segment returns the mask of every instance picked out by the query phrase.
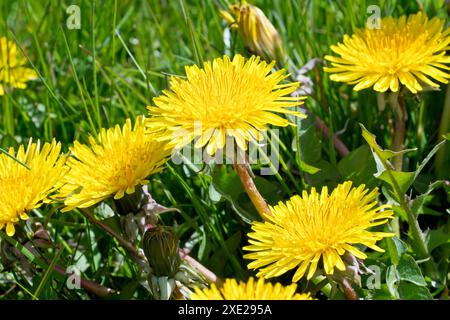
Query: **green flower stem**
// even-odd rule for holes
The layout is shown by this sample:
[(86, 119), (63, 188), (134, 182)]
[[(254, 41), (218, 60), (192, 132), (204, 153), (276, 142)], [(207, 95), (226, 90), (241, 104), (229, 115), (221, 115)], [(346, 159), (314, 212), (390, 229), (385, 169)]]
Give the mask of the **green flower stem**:
[(252, 178), (249, 173), (248, 164), (244, 163), (245, 164), (234, 164), (233, 167), (238, 175), (242, 183), (245, 190), (256, 209), (261, 217), (265, 220), (265, 215), (272, 215), (268, 206), (266, 202), (258, 190)]
[(10, 154), (10, 153), (5, 150), (1, 148), (0, 149), (0, 154), (2, 153), (6, 155), (8, 157), (19, 163), (19, 164), (23, 166), (29, 170), (30, 170), (30, 167), (26, 164), (23, 162), (19, 160), (14, 156)]
[[(381, 163), (391, 182), (391, 185), (395, 194), (396, 194), (398, 203), (400, 207), (406, 215), (409, 227), (409, 232), (411, 236), (412, 246), (418, 258), (425, 261), (425, 266), (430, 277), (435, 279), (437, 276), (437, 268), (433, 261), (424, 238), (424, 236), (418, 222), (416, 215), (415, 215), (407, 202), (405, 195), (402, 191), (398, 182), (394, 176), (391, 164), (387, 162), (387, 157), (379, 147), (374, 147), (373, 150)], [(365, 139), (370, 143), (369, 140)]]
[(311, 281), (314, 285), (315, 286), (308, 290), (308, 288), (307, 287), (307, 291), (311, 293), (311, 295), (315, 295), (317, 292), (321, 291), (326, 297), (330, 298), (331, 294), (331, 286), (330, 281), (327, 277), (323, 276), (319, 276), (312, 279)]
[(378, 155), (391, 180), (393, 183), (394, 190), (397, 195), (400, 206), (406, 214), (410, 230), (413, 243), (413, 247), (415, 250), (419, 259), (428, 260), (424, 263), (430, 273), (434, 276), (437, 272), (431, 256), (429, 252), (422, 232), (418, 223), (417, 219), (411, 209), (408, 205), (405, 199), (405, 195), (402, 193), (400, 188), (391, 171), (391, 169), (385, 160), (379, 155)]
[[(400, 206), (406, 214), (410, 230), (413, 243), (413, 247), (415, 250), (419, 259), (426, 260), (425, 265), (429, 273), (430, 273), (433, 278), (437, 273), (436, 267), (428, 250), (423, 234), (416, 217), (407, 203), (405, 199), (405, 195), (402, 193), (400, 188), (391, 171), (392, 169), (384, 159), (379, 154), (379, 157), (390, 178), (393, 183), (394, 190), (398, 198)], [(397, 105), (393, 107), (396, 118), (394, 138), (392, 149), (395, 151), (400, 151), (404, 149), (406, 113), (406, 108), (404, 96), (400, 91), (397, 100)], [(401, 154), (393, 158), (394, 167), (396, 171), (402, 171), (403, 155)]]
[[(441, 117), (441, 122), (440, 122), (438, 139), (441, 141), (443, 136), (449, 132), (450, 126), (450, 85), (448, 85), (447, 88), (444, 105)], [(445, 177), (445, 173), (448, 168), (445, 162), (448, 154), (448, 147), (449, 146), (445, 145), (437, 152), (435, 161), (436, 165), (436, 169), (437, 173), (443, 177)]]
[[(3, 121), (7, 139), (4, 141), (6, 145), (12, 145), (14, 142), (14, 118), (13, 107), (9, 102), (8, 98), (9, 99), (7, 91), (3, 96)], [(4, 85), (5, 91), (7, 90), (7, 86)]]
[[(406, 112), (404, 96), (401, 92), (398, 96), (398, 103), (397, 108), (394, 109), (395, 114), (396, 118), (395, 124), (394, 139), (392, 147), (393, 151), (400, 151), (404, 149), (405, 132)], [(394, 168), (398, 171), (402, 171), (403, 159), (403, 155), (401, 154), (396, 156), (393, 160)]]

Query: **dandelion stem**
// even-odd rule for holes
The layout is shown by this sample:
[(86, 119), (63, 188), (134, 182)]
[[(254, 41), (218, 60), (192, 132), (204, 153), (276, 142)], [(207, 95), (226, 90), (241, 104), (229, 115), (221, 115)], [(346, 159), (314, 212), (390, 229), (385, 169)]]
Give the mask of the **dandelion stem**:
[(328, 297), (330, 297), (331, 292), (331, 288), (330, 281), (327, 277), (316, 277), (311, 280), (312, 284), (310, 289), (307, 288), (306, 292), (310, 292), (313, 296), (319, 292), (320, 291), (321, 291)]
[(419, 259), (426, 259), (425, 265), (432, 278), (435, 278), (437, 273), (436, 267), (433, 261), (427, 246), (425, 242), (424, 236), (419, 224), (417, 218), (412, 211), (405, 199), (405, 196), (401, 190), (397, 181), (394, 177), (388, 165), (385, 160), (382, 160), (382, 163), (386, 170), (393, 184), (394, 191), (397, 195), (399, 202), (400, 206), (406, 214), (411, 236), (413, 243), (413, 247), (415, 250)]
[[(396, 116), (394, 138), (392, 149), (395, 151), (400, 151), (404, 149), (405, 129), (406, 114), (405, 111), (405, 102), (404, 97), (401, 92), (398, 97), (398, 105), (395, 109)], [(403, 155), (401, 154), (396, 156), (393, 160), (395, 170), (400, 171), (402, 170), (403, 159)]]
[(107, 233), (115, 238), (120, 244), (123, 247), (135, 258), (139, 260), (143, 260), (143, 256), (139, 253), (135, 246), (125, 239), (111, 228), (100, 220), (99, 220), (93, 216), (92, 212), (89, 210), (82, 210), (83, 213), (88, 220), (93, 224), (102, 229)]
[(222, 283), (222, 280), (216, 276), (213, 272), (208, 269), (199, 262), (187, 254), (185, 250), (181, 249), (180, 248), (179, 253), (180, 257), (190, 264), (193, 267), (198, 271), (210, 282), (219, 285)]
[[(87, 291), (100, 297), (104, 297), (109, 296), (117, 292), (110, 288), (108, 288), (97, 283), (83, 278), (80, 278), (80, 286)], [(53, 269), (60, 274), (64, 276), (68, 275), (67, 274), (66, 270), (62, 267), (56, 264), (54, 266), (53, 264)]]
[[(437, 273), (436, 267), (433, 261), (425, 241), (424, 236), (419, 224), (416, 216), (412, 211), (405, 198), (405, 194), (401, 191), (400, 187), (391, 170), (392, 170), (388, 163), (384, 160), (381, 161), (388, 174), (393, 186), (394, 190), (397, 195), (399, 201), (399, 205), (406, 214), (412, 241), (412, 245), (419, 259), (426, 259), (425, 267), (432, 278), (435, 278)], [(393, 107), (396, 117), (394, 139), (392, 149), (395, 151), (400, 151), (404, 148), (406, 112), (405, 102), (403, 94), (400, 92), (397, 99), (397, 105)], [(398, 171), (402, 170), (403, 155), (401, 154), (393, 159), (394, 168)]]
[[(443, 140), (443, 136), (449, 132), (450, 124), (450, 84), (447, 87), (445, 99), (439, 129), (439, 134), (438, 139), (439, 141)], [(436, 165), (436, 171), (440, 177), (445, 176), (445, 171), (448, 170), (448, 166), (446, 164), (446, 159), (448, 155), (448, 147), (449, 146), (445, 145), (437, 152), (435, 161)]]
[(248, 162), (243, 164), (234, 164), (233, 166), (241, 181), (245, 190), (253, 204), (262, 218), (265, 219), (265, 216), (269, 215), (270, 217), (271, 213), (270, 210), (266, 202), (258, 190), (252, 178), (249, 173), (248, 168)]
[[(335, 148), (338, 152), (341, 157), (344, 157), (348, 155), (350, 151), (343, 141), (337, 135), (333, 134), (330, 129), (324, 121), (314, 114), (315, 118), (315, 126), (323, 135), (329, 139), (332, 139)], [(323, 93), (323, 87), (321, 78), (320, 73), (316, 71), (318, 68), (314, 68), (315, 72), (316, 82), (320, 89), (320, 97), (313, 94), (311, 94), (311, 97), (318, 102), (323, 106), (329, 110), (329, 105)], [(300, 107), (308, 113), (312, 113), (305, 104)], [(297, 81), (296, 77), (291, 76), (292, 81)]]
[(346, 278), (343, 278), (340, 284), (341, 284), (343, 288), (343, 292), (347, 300), (358, 300), (358, 295), (353, 288), (350, 283)]
[(401, 189), (399, 183), (393, 173), (393, 168), (382, 154), (380, 149), (374, 148), (375, 152), (390, 179), (393, 190), (397, 197), (397, 200), (400, 207), (406, 215), (409, 228), (409, 232), (412, 242), (412, 246), (418, 258), (425, 260), (425, 265), (428, 272), (432, 278), (435, 278), (437, 274), (437, 270), (429, 251), (422, 231), (418, 222), (417, 217), (411, 208), (404, 193)]
[(316, 116), (315, 125), (322, 133), (322, 134), (330, 139), (333, 139), (334, 146), (338, 152), (342, 157), (344, 157), (349, 154), (349, 150), (347, 147), (338, 136), (334, 135), (332, 135), (329, 128), (320, 118)]

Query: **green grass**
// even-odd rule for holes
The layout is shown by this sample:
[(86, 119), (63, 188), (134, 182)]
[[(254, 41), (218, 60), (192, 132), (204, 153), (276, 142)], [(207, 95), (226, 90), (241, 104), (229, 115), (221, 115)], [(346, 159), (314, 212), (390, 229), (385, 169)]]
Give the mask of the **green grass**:
[[(0, 0), (0, 35), (16, 41), (27, 55), (28, 65), (39, 73), (39, 79), (28, 83), (28, 89), (11, 91), (0, 98), (0, 147), (6, 150), (27, 142), (30, 137), (47, 141), (55, 138), (62, 143), (66, 152), (76, 139), (85, 143), (90, 135), (96, 135), (101, 129), (124, 123), (125, 119), (147, 113), (146, 106), (167, 87), (170, 75), (184, 75), (184, 66), (212, 59), (223, 55), (240, 53), (249, 56), (237, 34), (232, 33), (230, 46), (226, 47), (224, 40), (225, 25), (218, 12), (220, 6), (225, 9), (229, 4), (225, 0), (135, 1), (14, 1)], [(281, 132), (280, 170), (278, 175), (259, 177), (257, 182), (264, 196), (272, 204), (311, 187), (334, 186), (348, 179), (371, 186), (381, 186), (381, 182), (373, 177), (375, 170), (373, 158), (361, 134), (359, 122), (377, 136), (377, 141), (384, 149), (391, 146), (393, 113), (389, 108), (379, 111), (376, 96), (370, 89), (356, 94), (349, 86), (330, 81), (320, 65), (307, 74), (314, 80), (315, 95), (305, 102), (313, 114), (297, 127), (283, 128)], [(255, 216), (255, 210), (237, 182), (232, 189), (225, 186), (233, 177), (231, 167), (191, 167), (169, 163), (165, 170), (151, 179), (149, 190), (155, 200), (164, 206), (177, 208), (181, 211), (165, 213), (160, 217), (163, 223), (174, 227), (183, 245), (191, 246), (193, 256), (220, 277), (245, 278), (252, 274), (246, 267), (241, 247), (247, 243), (246, 233), (251, 229), (245, 219)], [(81, 290), (68, 290), (60, 275), (48, 271), (43, 260), (63, 266), (77, 264), (85, 278), (121, 291), (121, 298), (148, 299), (148, 292), (138, 284), (140, 270), (119, 245), (101, 230), (88, 223), (81, 214), (74, 212), (62, 214), (54, 207), (44, 207), (34, 221), (42, 221), (59, 248), (44, 250), (45, 259), (26, 263), (34, 277), (18, 271), (19, 261), (10, 262), (3, 254), (0, 263), (0, 299), (87, 299), (96, 297)], [(254, 1), (266, 14), (280, 32), (290, 64), (285, 66), (291, 70), (298, 69), (310, 60), (330, 53), (329, 46), (341, 40), (344, 34), (364, 25), (369, 15), (366, 10), (370, 4), (380, 5), (382, 15), (399, 15), (418, 12), (418, 2), (407, 0), (365, 1), (322, 0), (276, 1)], [(440, 91), (428, 92), (407, 98), (408, 117), (406, 135), (406, 148), (417, 148), (406, 156), (404, 171), (414, 171), (441, 138), (438, 129), (450, 121), (440, 116), (450, 103), (444, 85)], [(430, 182), (440, 180), (447, 181), (428, 195), (420, 209), (419, 221), (423, 229), (441, 230), (444, 235), (449, 233), (449, 204), (450, 154), (448, 146), (443, 146), (437, 159), (432, 158), (407, 194), (414, 196), (424, 193)], [(437, 297), (446, 295), (449, 248), (448, 241), (432, 251), (442, 277), (440, 286), (434, 288), (427, 277), (427, 287)], [(335, 150), (333, 143), (321, 135), (313, 126), (314, 115), (319, 117), (335, 132), (341, 132), (340, 137), (356, 157), (343, 159)], [(68, 30), (66, 8), (73, 3), (81, 7), (81, 29)], [(424, 1), (426, 13), (449, 20), (443, 1)], [(381, 265), (385, 274), (391, 263), (389, 252), (380, 256), (370, 255), (369, 261)], [(370, 293), (375, 298), (391, 298), (383, 278), (383, 288)], [(406, 222), (401, 218), (402, 239), (409, 244)], [(2, 248), (6, 246), (7, 236), (1, 232)], [(310, 288), (312, 284), (302, 281), (299, 287)], [(313, 175), (310, 166), (322, 169)], [(225, 194), (218, 196), (217, 189), (222, 187)], [(30, 225), (23, 224), (24, 232), (30, 231)], [(361, 290), (361, 296), (369, 296), (368, 290)], [(281, 281), (288, 283), (290, 278), (282, 276)], [(290, 146), (296, 140), (296, 153)], [(2, 296), (14, 284), (15, 289)], [(382, 241), (382, 247), (387, 248), (387, 241)], [(236, 203), (243, 210), (235, 210)]]

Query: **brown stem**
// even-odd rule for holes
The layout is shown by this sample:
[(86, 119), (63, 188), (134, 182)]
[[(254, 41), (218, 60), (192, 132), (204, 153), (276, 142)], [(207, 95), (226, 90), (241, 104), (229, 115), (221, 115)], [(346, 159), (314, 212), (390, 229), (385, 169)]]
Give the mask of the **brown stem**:
[[(333, 139), (334, 146), (339, 153), (342, 157), (346, 156), (349, 152), (349, 150), (347, 147), (340, 139), (337, 135), (331, 135), (331, 132), (327, 125), (317, 116), (316, 117), (315, 126), (321, 131), (323, 135), (329, 139)], [(322, 106), (329, 110), (330, 107), (327, 100), (325, 95), (325, 91), (323, 87), (323, 82), (321, 79), (321, 75), (319, 69), (316, 64), (313, 70), (314, 72), (315, 80), (318, 85), (318, 89), (320, 100), (316, 98), (317, 101), (321, 103)], [(308, 111), (308, 109), (304, 106)]]
[[(349, 150), (345, 144), (341, 141), (337, 135), (333, 135), (333, 139), (334, 145), (339, 154), (343, 157), (349, 154)], [(331, 137), (330, 129), (327, 126), (320, 118), (316, 117), (315, 124), (316, 127), (321, 131), (323, 135), (330, 139)]]
[[(406, 118), (405, 107), (405, 101), (403, 95), (400, 93), (398, 97), (398, 107), (396, 111), (395, 109), (396, 117), (395, 126), (394, 139), (392, 147), (393, 151), (400, 151), (404, 149), (405, 131), (405, 122)], [(394, 157), (393, 161), (394, 167), (396, 171), (401, 171), (403, 162), (403, 155), (401, 154), (395, 157)]]
[(96, 219), (93, 215), (89, 210), (84, 210), (82, 211), (88, 220), (93, 224), (102, 229), (107, 233), (115, 238), (120, 244), (122, 246), (135, 258), (139, 260), (143, 260), (143, 256), (139, 254), (139, 253), (135, 246), (125, 239), (111, 228), (100, 220)]
[[(26, 243), (24, 246), (31, 252), (35, 255), (39, 254), (33, 246), (43, 248), (48, 248), (52, 246), (52, 242), (46, 230), (40, 223), (36, 223), (37, 229), (34, 234), (35, 238), (31, 241)], [(103, 286), (95, 282), (80, 277), (80, 286), (87, 291), (100, 297), (106, 297), (116, 293), (113, 289)], [(62, 275), (63, 276), (67, 275), (66, 269), (65, 269), (57, 264), (52, 264), (53, 262), (43, 256), (42, 257), (49, 266), (50, 267), (53, 265), (53, 270)], [(15, 254), (20, 259), (23, 254)]]
[(325, 137), (329, 139), (333, 138), (333, 143), (335, 148), (342, 157), (344, 157), (350, 153), (349, 149), (339, 137), (339, 136), (335, 134), (333, 135), (331, 134), (331, 130), (329, 128), (325, 123), (325, 122), (311, 112), (306, 106), (307, 105), (302, 105), (301, 107), (304, 112), (309, 115), (313, 115), (315, 118), (315, 126)]
[(210, 282), (219, 285), (222, 283), (222, 280), (216, 276), (213, 272), (208, 269), (199, 262), (190, 256), (182, 249), (180, 249), (179, 252), (180, 257), (190, 264), (193, 267), (198, 271)]
[[(100, 297), (106, 297), (111, 295), (115, 293), (113, 289), (105, 287), (95, 282), (86, 279), (80, 278), (80, 286), (87, 291)], [(54, 265), (54, 270), (60, 274), (64, 276), (67, 275), (66, 270), (62, 267), (58, 265)]]
[(252, 178), (249, 173), (248, 164), (244, 163), (245, 164), (234, 164), (233, 167), (238, 175), (242, 183), (245, 190), (253, 204), (257, 210), (260, 216), (264, 219), (266, 219), (265, 216), (269, 215), (270, 217), (271, 213), (270, 210), (266, 202), (259, 192)]
[(10, 293), (14, 291), (17, 286), (16, 284), (13, 284), (7, 291), (1, 294), (0, 295), (0, 299), (3, 299), (5, 297)]
[(339, 283), (341, 284), (343, 288), (343, 292), (347, 300), (358, 300), (358, 295), (353, 288), (350, 283), (346, 278), (343, 278), (341, 282)]

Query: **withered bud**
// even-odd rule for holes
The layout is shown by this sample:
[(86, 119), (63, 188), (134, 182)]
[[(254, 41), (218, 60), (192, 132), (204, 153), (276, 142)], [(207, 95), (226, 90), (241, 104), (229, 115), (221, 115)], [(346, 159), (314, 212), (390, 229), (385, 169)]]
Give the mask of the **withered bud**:
[(123, 216), (127, 216), (129, 214), (136, 214), (142, 211), (143, 208), (146, 203), (147, 197), (144, 192), (142, 187), (136, 187), (135, 193), (130, 194), (126, 194), (120, 199), (113, 199), (116, 207), (116, 211), (119, 215)]
[(47, 231), (40, 222), (35, 222), (34, 227), (34, 239), (38, 239), (45, 240), (49, 242), (51, 242), (51, 239)]
[(166, 276), (173, 277), (178, 271), (181, 261), (179, 254), (179, 240), (175, 234), (170, 228), (163, 226), (157, 226), (146, 231), (143, 238), (143, 249), (154, 275), (158, 277)]
[(336, 269), (332, 277), (338, 282), (342, 284), (345, 279), (349, 283), (353, 283), (360, 287), (361, 287), (361, 274), (362, 274), (358, 260), (355, 256), (348, 252), (346, 252), (342, 257), (343, 261), (347, 268), (343, 271), (337, 270)]

